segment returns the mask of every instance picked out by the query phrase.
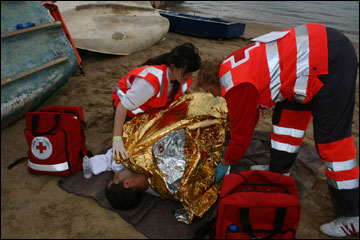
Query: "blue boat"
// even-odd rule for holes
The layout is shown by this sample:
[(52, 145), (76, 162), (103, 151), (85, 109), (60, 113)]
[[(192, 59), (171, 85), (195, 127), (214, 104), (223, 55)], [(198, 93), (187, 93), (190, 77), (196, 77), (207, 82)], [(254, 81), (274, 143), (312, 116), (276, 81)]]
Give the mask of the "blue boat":
[(239, 37), (244, 34), (246, 24), (243, 23), (225, 20), (221, 18), (215, 17), (211, 18), (187, 14), (161, 10), (158, 10), (160, 14), (168, 19), (170, 23), (170, 27), (169, 31), (190, 35), (194, 36), (212, 38), (230, 38)]
[(24, 116), (26, 112), (31, 111), (43, 103), (50, 97), (67, 81), (69, 77), (77, 68), (77, 60), (73, 48), (61, 28), (61, 22), (56, 22), (39, 1), (1, 1), (1, 128), (3, 129)]

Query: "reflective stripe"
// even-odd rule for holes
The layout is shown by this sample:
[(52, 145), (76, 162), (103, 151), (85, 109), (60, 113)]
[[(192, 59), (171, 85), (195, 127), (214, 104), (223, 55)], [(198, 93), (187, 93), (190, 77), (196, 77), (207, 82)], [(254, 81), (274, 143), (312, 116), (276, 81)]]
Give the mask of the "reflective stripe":
[(117, 84), (115, 90), (117, 95), (120, 99), (120, 100), (124, 99), (122, 98), (125, 97), (125, 93), (120, 89), (118, 85)]
[(327, 180), (328, 180), (328, 184), (335, 188), (340, 190), (345, 189), (354, 189), (359, 187), (359, 178), (351, 180), (341, 181), (336, 181), (328, 177)]
[(296, 146), (284, 143), (279, 142), (274, 140), (271, 140), (271, 148), (281, 151), (284, 151), (290, 153), (297, 153), (299, 150), (300, 146)]
[(161, 76), (160, 80), (161, 78), (160, 83), (160, 89), (158, 94), (157, 95), (158, 98), (161, 97), (164, 91), (164, 86), (163, 81)]
[(164, 89), (163, 78), (163, 71), (154, 67), (149, 66), (149, 67), (144, 68), (144, 70), (140, 72), (138, 76), (145, 78), (148, 73), (150, 73), (155, 76), (156, 76), (159, 82), (160, 87), (159, 94), (158, 92), (157, 97), (161, 97), (163, 93)]
[[(115, 90), (117, 95), (120, 99), (120, 101), (125, 97), (125, 93), (120, 89), (118, 85), (117, 84)], [(130, 111), (135, 114), (143, 113), (144, 111), (142, 109), (138, 108)]]
[(245, 62), (249, 59), (249, 51), (261, 45), (260, 44), (259, 42), (256, 42), (254, 46), (247, 48), (244, 52), (245, 58), (240, 60), (241, 61), (235, 62), (235, 60), (234, 55), (231, 56), (223, 61), (222, 64), (226, 63), (226, 62), (230, 61), (231, 65), (231, 67), (232, 69), (240, 65)]
[(309, 51), (310, 53), (309, 44), (309, 40), (308, 31), (306, 25), (303, 25), (295, 28), (296, 37), (297, 51), (297, 58), (296, 71), (297, 77), (294, 88), (295, 95), (294, 100), (302, 104), (307, 96), (306, 91), (308, 86), (309, 72)]
[(280, 77), (281, 69), (280, 71), (279, 60), (280, 62), (277, 44), (277, 40), (266, 44), (266, 53), (268, 65), (268, 67), (270, 75), (270, 81), (271, 99), (275, 102), (280, 102), (284, 100), (283, 96), (281, 95), (280, 90), (281, 84)]
[(244, 52), (245, 58), (240, 60), (241, 61), (235, 62), (235, 60), (234, 55), (231, 56), (223, 61), (222, 64), (226, 63), (226, 62), (230, 61), (231, 65), (231, 69), (221, 77), (220, 80), (220, 85), (221, 89), (224, 85), (225, 87), (225, 92), (227, 91), (234, 86), (234, 84), (232, 80), (232, 77), (231, 70), (232, 69), (240, 65), (248, 60), (249, 60), (249, 51), (255, 48), (260, 46), (260, 42), (256, 42), (254, 46), (247, 48)]
[(275, 125), (273, 125), (272, 128), (273, 133), (280, 135), (285, 135), (297, 138), (303, 138), (305, 134), (305, 131), (291, 128), (280, 127)]
[(188, 84), (186, 83), (184, 84), (182, 84), (182, 93), (184, 93), (188, 88)]
[[(309, 73), (309, 51), (310, 53), (309, 44), (309, 38), (307, 28), (305, 24), (296, 28), (295, 28), (297, 51), (296, 76), (297, 77), (295, 82), (294, 89), (295, 94), (294, 99), (296, 102), (303, 103), (307, 97), (306, 93), (308, 85)], [(271, 97), (274, 102), (280, 102), (284, 100), (284, 99), (280, 92), (281, 83), (280, 76), (281, 70), (279, 65), (280, 59), (277, 45), (277, 41), (266, 43), (266, 52), (268, 65), (270, 76), (270, 83)]]
[(327, 162), (323, 161), (323, 162), (330, 171), (335, 171), (333, 172), (342, 171), (350, 170), (356, 167), (357, 165), (357, 163), (356, 158), (345, 161), (337, 162)]
[(143, 71), (140, 72), (138, 76), (145, 78), (148, 73), (150, 73), (154, 75), (159, 78), (160, 77), (162, 78), (163, 71), (154, 67), (149, 66), (145, 68), (144, 67)]
[(142, 109), (138, 108), (131, 111), (131, 112), (135, 114), (143, 113), (144, 111)]
[(57, 172), (64, 171), (69, 169), (68, 163), (66, 162), (58, 164), (50, 165), (36, 164), (29, 161), (28, 162), (28, 166), (33, 169), (36, 170), (40, 171)]
[(224, 85), (225, 87), (225, 92), (229, 90), (229, 89), (233, 87), (233, 83), (232, 78), (231, 70), (230, 70), (220, 78), (220, 83), (221, 89)]

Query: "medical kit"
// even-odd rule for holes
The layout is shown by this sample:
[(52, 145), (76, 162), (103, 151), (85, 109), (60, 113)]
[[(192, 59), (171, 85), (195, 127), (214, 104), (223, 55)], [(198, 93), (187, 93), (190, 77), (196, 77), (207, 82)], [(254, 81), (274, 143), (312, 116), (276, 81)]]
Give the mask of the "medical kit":
[(81, 170), (82, 170), (83, 157), (87, 156), (88, 154), (85, 142), (84, 121), (83, 111), (81, 107), (73, 106), (47, 106), (41, 108), (36, 112), (30, 112), (26, 113), (26, 128), (24, 132), (29, 149), (28, 158), (28, 171), (33, 174), (45, 174), (52, 175), (69, 176)]
[(263, 238), (286, 239), (295, 238), (296, 231), (299, 223), (301, 211), (297, 187), (292, 177), (268, 171), (255, 170), (232, 173), (224, 176), (221, 188), (216, 223), (216, 239), (240, 239)]

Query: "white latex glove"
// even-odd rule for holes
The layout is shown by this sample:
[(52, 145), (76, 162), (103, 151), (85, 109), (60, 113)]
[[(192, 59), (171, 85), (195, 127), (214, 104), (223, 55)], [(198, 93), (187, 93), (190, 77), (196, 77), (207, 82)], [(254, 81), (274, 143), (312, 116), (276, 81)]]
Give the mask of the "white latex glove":
[(113, 139), (112, 151), (113, 153), (113, 158), (118, 160), (119, 162), (120, 158), (120, 153), (122, 158), (123, 159), (128, 159), (129, 157), (127, 152), (124, 146), (124, 144), (121, 136), (114, 136)]

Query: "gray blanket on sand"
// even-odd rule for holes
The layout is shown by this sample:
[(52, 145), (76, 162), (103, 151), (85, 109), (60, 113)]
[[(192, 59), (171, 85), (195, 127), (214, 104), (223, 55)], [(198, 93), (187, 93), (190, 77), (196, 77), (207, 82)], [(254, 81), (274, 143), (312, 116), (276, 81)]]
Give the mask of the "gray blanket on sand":
[[(140, 203), (136, 208), (125, 211), (116, 210), (111, 207), (105, 196), (105, 186), (113, 176), (113, 172), (106, 172), (88, 179), (84, 179), (82, 171), (81, 171), (69, 177), (62, 177), (58, 183), (61, 188), (67, 192), (95, 199), (100, 206), (112, 210), (117, 213), (125, 220), (130, 223), (139, 231), (149, 238), (160, 239), (186, 239), (193, 238), (196, 231), (198, 229), (215, 216), (217, 205), (215, 203), (205, 215), (201, 219), (194, 218), (193, 223), (189, 225), (182, 223), (176, 221), (173, 210), (181, 208), (181, 203), (167, 199), (161, 199), (149, 194), (145, 194)], [(291, 175), (294, 179), (298, 187), (300, 198), (310, 185), (311, 187), (314, 180), (316, 171), (321, 163), (320, 159), (315, 148), (304, 145), (300, 148), (297, 160), (290, 170)], [(251, 165), (262, 164), (268, 164), (270, 157), (270, 132), (261, 132), (255, 131), (250, 145), (244, 157), (239, 162), (232, 166), (231, 172), (244, 171), (249, 170)]]

